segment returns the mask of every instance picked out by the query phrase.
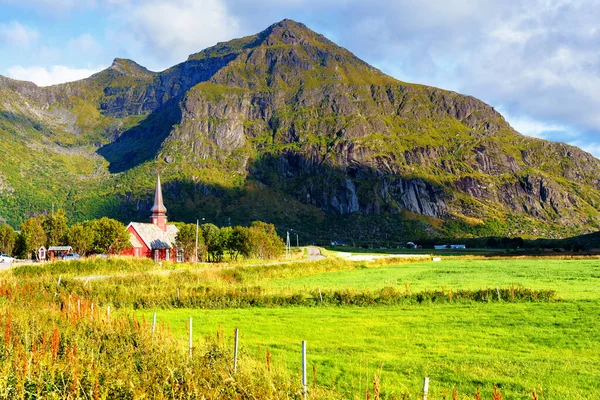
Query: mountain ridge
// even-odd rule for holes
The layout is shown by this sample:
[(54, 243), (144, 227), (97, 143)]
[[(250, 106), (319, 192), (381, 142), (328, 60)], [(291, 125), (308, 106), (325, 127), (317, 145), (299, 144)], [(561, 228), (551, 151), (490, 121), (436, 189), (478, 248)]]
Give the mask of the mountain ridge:
[[(591, 231), (600, 226), (600, 181), (596, 173), (600, 161), (576, 147), (522, 136), (495, 109), (477, 98), (433, 87), (402, 82), (387, 75), (302, 24), (285, 19), (254, 35), (214, 45), (163, 71), (153, 72), (131, 60), (117, 58), (108, 68), (82, 80), (43, 88), (0, 77), (0, 133), (8, 140), (31, 139), (36, 147), (58, 149), (56, 158), (83, 187), (71, 190), (71, 197), (83, 199), (75, 218), (93, 217), (103, 213), (123, 219), (141, 217), (148, 194), (148, 175), (160, 169), (167, 183), (166, 197), (174, 202), (174, 217), (191, 220), (190, 214), (203, 213), (220, 222), (246, 222), (251, 215), (280, 224), (301, 226), (317, 238), (349, 234), (385, 237), (513, 235), (560, 236)], [(0, 180), (15, 190), (0, 197), (0, 204), (10, 211), (9, 222), (18, 223), (23, 208), (47, 207), (50, 198), (61, 204), (71, 201), (49, 189), (48, 200), (30, 200), (30, 206), (19, 205), (14, 196), (35, 199), (21, 177), (30, 175), (24, 165), (19, 172), (0, 167)], [(91, 155), (81, 175), (59, 153), (68, 151)], [(291, 215), (273, 202), (288, 202), (298, 215)], [(377, 224), (366, 222), (360, 215), (370, 215)], [(51, 174), (57, 166), (47, 165), (44, 174)], [(248, 199), (262, 197), (262, 206)]]

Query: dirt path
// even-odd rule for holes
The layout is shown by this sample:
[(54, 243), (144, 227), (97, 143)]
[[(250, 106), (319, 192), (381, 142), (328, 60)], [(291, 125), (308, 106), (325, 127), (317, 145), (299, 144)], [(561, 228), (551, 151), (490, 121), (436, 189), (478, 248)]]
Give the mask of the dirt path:
[(321, 252), (320, 248), (314, 247), (309, 247), (307, 248), (308, 252), (308, 256), (307, 260), (312, 261), (316, 261), (321, 260), (327, 258), (321, 254)]

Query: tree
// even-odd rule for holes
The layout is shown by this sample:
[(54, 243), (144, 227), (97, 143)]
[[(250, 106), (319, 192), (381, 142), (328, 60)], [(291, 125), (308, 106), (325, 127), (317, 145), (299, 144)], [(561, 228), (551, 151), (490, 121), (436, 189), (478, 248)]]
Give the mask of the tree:
[(231, 242), (230, 246), (234, 252), (236, 260), (239, 255), (247, 258), (252, 256), (251, 242), (250, 237), (250, 228), (246, 227), (236, 226), (232, 235)]
[(76, 224), (70, 227), (67, 232), (67, 238), (66, 242), (72, 247), (74, 252), (83, 255), (89, 254), (92, 251), (96, 237), (95, 221), (87, 221), (85, 222)]
[(93, 225), (95, 233), (95, 239), (93, 243), (93, 248), (96, 253), (101, 253), (118, 254), (127, 249), (131, 248), (130, 234), (122, 223), (110, 218), (104, 217), (96, 221), (95, 221)]
[(226, 248), (229, 254), (230, 258), (236, 260), (241, 255), (245, 257), (249, 256), (248, 245), (248, 239), (247, 228), (239, 226), (232, 228), (234, 229), (228, 228), (232, 231), (224, 234), (227, 238), (226, 243)]
[(16, 243), (17, 235), (11, 226), (4, 223), (0, 228), (0, 253), (12, 255), (14, 248)]
[(43, 222), (44, 218), (40, 216), (30, 218), (22, 223), (21, 228), (21, 234), (22, 250), (25, 256), (31, 256), (31, 252), (36, 252), (36, 259), (37, 257), (37, 250), (45, 244), (47, 239), (46, 233), (43, 226)]
[[(196, 224), (177, 224), (179, 231), (176, 237), (176, 245), (184, 250), (184, 259), (189, 261), (194, 260), (196, 243)], [(205, 251), (205, 245), (202, 231), (198, 231), (198, 256), (199, 260), (204, 259)]]
[(222, 252), (223, 254), (226, 250), (229, 254), (231, 258), (232, 252), (230, 248), (231, 244), (231, 241), (233, 233), (233, 228), (228, 226), (229, 227), (224, 227), (220, 229), (219, 233), (220, 237), (220, 243), (222, 248)]
[(204, 224), (200, 226), (205, 241), (206, 249), (209, 257), (209, 261), (213, 261), (216, 262), (221, 260), (223, 255), (224, 247), (222, 241), (219, 228), (213, 224)]
[(63, 245), (66, 243), (67, 239), (68, 228), (67, 223), (68, 222), (65, 211), (60, 209), (51, 215), (47, 215), (44, 219), (43, 224), (47, 237), (47, 246), (54, 246)]
[(278, 257), (284, 252), (285, 246), (284, 242), (277, 234), (273, 224), (269, 224), (259, 221), (254, 221), (247, 230), (246, 242), (242, 246), (247, 256), (255, 257), (263, 259), (270, 259)]

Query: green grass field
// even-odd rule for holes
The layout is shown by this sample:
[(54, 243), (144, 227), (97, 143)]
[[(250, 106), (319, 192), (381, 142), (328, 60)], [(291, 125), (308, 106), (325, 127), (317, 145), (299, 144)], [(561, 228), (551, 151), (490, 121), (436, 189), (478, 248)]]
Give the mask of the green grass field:
[[(448, 396), (455, 387), (459, 393), (474, 395), (477, 386), (482, 387), (482, 394), (490, 394), (494, 383), (498, 384), (506, 398), (529, 398), (533, 389), (542, 390), (547, 399), (586, 399), (599, 390), (600, 353), (600, 304), (594, 302), (581, 305), (570, 303), (542, 304), (472, 305), (360, 308), (305, 308), (218, 310), (160, 310), (158, 319), (171, 327), (174, 334), (185, 340), (187, 319), (192, 315), (196, 334), (211, 335), (222, 325), (230, 337), (235, 326), (240, 329), (244, 353), (256, 355), (259, 345), (273, 354), (273, 361), (283, 363), (296, 373), (300, 373), (300, 342), (305, 339), (308, 343), (308, 361), (317, 367), (317, 383), (330, 386), (347, 398), (362, 398), (366, 383), (371, 384), (373, 372), (381, 376), (384, 395), (397, 399), (406, 393), (416, 396), (420, 390), (424, 376), (430, 376), (432, 398)], [(145, 312), (145, 316), (150, 320), (152, 312)]]
[[(158, 310), (158, 319), (184, 341), (187, 334), (185, 324), (189, 317), (194, 317), (195, 335), (213, 335), (221, 325), (230, 339), (234, 328), (240, 328), (244, 356), (256, 358), (260, 346), (263, 359), (265, 349), (269, 349), (274, 363), (286, 365), (294, 374), (299, 375), (301, 339), (308, 342), (309, 363), (316, 366), (318, 384), (333, 388), (343, 398), (364, 398), (366, 385), (372, 386), (373, 374), (381, 375), (383, 398), (418, 398), (424, 376), (430, 376), (430, 399), (451, 398), (453, 388), (458, 390), (459, 397), (474, 398), (476, 388), (480, 387), (483, 398), (491, 398), (492, 387), (496, 383), (506, 399), (530, 399), (534, 388), (543, 399), (590, 399), (600, 388), (600, 260), (456, 260), (376, 266), (277, 279), (264, 278), (260, 283), (271, 290), (304, 292), (318, 287), (325, 289), (375, 289), (387, 286), (409, 286), (412, 291), (441, 288), (452, 289), (521, 285), (533, 288), (551, 288), (558, 292), (559, 301), (548, 303), (508, 303), (438, 304), (385, 307), (304, 307), (209, 310), (192, 309)], [(149, 320), (153, 310), (137, 311)]]
[[(382, 399), (419, 399), (424, 376), (431, 377), (429, 400), (451, 399), (456, 389), (459, 399), (474, 399), (478, 386), (483, 399), (491, 399), (495, 383), (505, 399), (531, 399), (535, 389), (541, 399), (591, 399), (600, 391), (600, 259), (475, 259), (471, 256), (446, 258), (439, 262), (381, 260), (373, 262), (351, 262), (333, 257), (317, 262), (236, 266), (157, 265), (148, 260), (116, 259), (24, 266), (5, 272), (0, 284), (0, 343), (9, 352), (5, 367), (16, 380), (0, 381), (0, 393), (5, 385), (23, 394), (32, 383), (39, 393), (69, 394), (95, 391), (96, 382), (106, 382), (106, 393), (153, 394), (179, 396), (189, 384), (208, 398), (223, 398), (224, 389), (234, 397), (253, 398), (299, 398), (301, 340), (308, 341), (309, 385), (317, 384), (312, 399), (365, 399), (367, 387), (373, 392), (374, 374), (381, 378)], [(41, 328), (48, 337), (53, 326), (60, 326), (60, 342), (68, 346), (58, 348), (58, 355), (45, 350), (46, 363), (30, 378), (22, 364), (24, 347), (32, 358), (36, 353), (31, 341), (30, 327), (43, 318), (50, 319)], [(186, 364), (188, 318), (193, 316), (198, 355), (220, 364), (217, 375), (211, 375), (211, 366), (200, 359), (195, 367)], [(240, 328), (242, 349), (240, 368), (246, 374), (235, 379), (230, 374), (233, 329)], [(148, 324), (155, 310), (164, 333), (161, 353), (154, 354)], [(121, 342), (115, 348), (123, 354), (134, 354), (133, 358), (99, 350), (102, 362), (97, 370), (85, 361), (98, 348), (110, 348), (116, 336)], [(557, 296), (512, 296), (512, 287), (554, 290)], [(134, 383), (116, 380), (112, 365), (122, 361)], [(390, 289), (408, 300), (391, 303), (373, 301)], [(107, 321), (106, 309), (110, 306), (119, 320), (117, 337)], [(226, 334), (226, 352), (211, 347), (219, 330)], [(444, 294), (436, 300), (418, 302), (413, 299), (433, 291)], [(459, 297), (460, 291), (466, 289), (492, 296)], [(73, 365), (69, 346), (77, 344), (79, 362)], [(347, 295), (363, 307), (336, 299)], [(137, 324), (130, 314), (143, 316), (147, 324)], [(89, 341), (83, 329), (91, 329), (97, 336)], [(318, 288), (322, 289), (326, 303), (319, 303)], [(81, 378), (84, 383), (79, 389), (70, 384)], [(498, 285), (504, 296), (499, 302), (495, 294)], [(13, 327), (10, 315), (14, 315), (17, 335), (12, 335)], [(82, 318), (78, 307), (82, 300), (85, 311)], [(193, 374), (194, 368), (202, 368), (202, 376)], [(210, 376), (210, 385), (204, 383), (204, 376)], [(268, 349), (272, 363), (266, 362)], [(58, 357), (61, 363), (49, 362)]]
[(364, 289), (378, 289), (388, 286), (410, 287), (412, 291), (439, 289), (443, 286), (447, 289), (473, 289), (503, 287), (513, 285), (521, 285), (526, 288), (547, 289), (555, 290), (561, 299), (583, 300), (600, 299), (600, 260), (528, 260), (524, 259), (504, 260), (470, 260), (452, 259), (439, 262), (424, 262), (389, 265), (374, 268), (363, 262), (364, 268), (350, 271), (336, 271), (284, 279), (269, 280), (264, 286), (271, 288), (296, 290), (313, 289), (343, 289), (347, 288)]

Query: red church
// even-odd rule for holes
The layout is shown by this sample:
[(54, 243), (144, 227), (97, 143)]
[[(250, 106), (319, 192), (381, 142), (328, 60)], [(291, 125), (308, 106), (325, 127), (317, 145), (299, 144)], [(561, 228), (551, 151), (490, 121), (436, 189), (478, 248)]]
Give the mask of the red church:
[(167, 224), (166, 208), (163, 203), (160, 176), (158, 176), (156, 185), (154, 205), (151, 209), (151, 223), (145, 223), (131, 222), (126, 229), (130, 232), (132, 248), (123, 252), (123, 255), (152, 258), (155, 262), (172, 260), (179, 262), (184, 261), (182, 249), (177, 249), (176, 244), (176, 237), (179, 229), (176, 226)]

